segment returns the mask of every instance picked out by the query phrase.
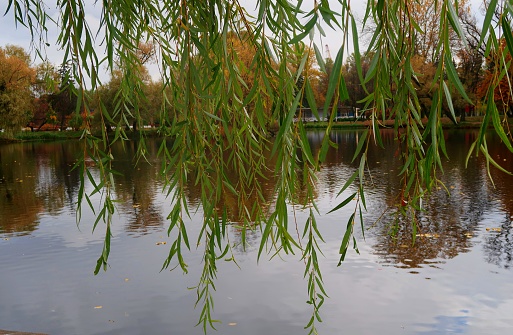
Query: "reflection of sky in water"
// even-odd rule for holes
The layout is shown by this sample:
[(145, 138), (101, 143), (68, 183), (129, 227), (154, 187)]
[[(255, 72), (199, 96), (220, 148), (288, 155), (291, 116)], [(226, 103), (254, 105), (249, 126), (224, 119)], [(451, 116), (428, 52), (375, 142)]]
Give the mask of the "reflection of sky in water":
[(468, 328), (469, 324), (468, 310), (462, 310), (459, 312), (463, 315), (457, 316), (451, 316), (441, 315), (435, 317), (436, 322), (433, 324), (419, 324), (418, 326), (429, 328), (429, 330), (420, 332), (417, 334), (429, 335), (452, 334), (463, 334), (467, 333)]
[[(350, 250), (344, 263), (337, 267), (341, 237), (344, 233), (350, 209), (326, 215), (328, 211), (343, 200), (335, 195), (353, 170), (351, 150), (356, 136), (347, 132), (333, 137), (340, 149), (329, 153), (325, 167), (321, 169), (316, 194), (320, 211), (317, 221), (326, 241), (322, 246), (325, 256), (319, 259), (329, 297), (321, 312), (324, 322), (318, 326), (321, 334), (489, 334), (507, 334), (513, 327), (513, 287), (511, 265), (511, 198), (507, 185), (513, 185), (510, 179), (502, 179), (492, 191), (480, 169), (447, 168), (444, 177), (452, 195), (440, 194), (425, 206), (431, 206), (420, 218), (424, 236), (438, 232), (441, 236), (419, 238), (412, 248), (410, 231), (402, 230), (396, 239), (389, 237), (387, 223), (378, 223), (368, 230), (364, 241), (358, 226), (356, 232), (360, 255)], [(71, 171), (69, 183), (62, 189), (53, 186), (63, 181), (54, 162), (59, 162), (55, 155), (54, 160), (38, 159), (45, 164), (21, 172), (33, 176), (40, 174), (45, 182), (36, 187), (27, 179), (16, 187), (38, 190), (39, 195), (52, 197), (55, 210), (48, 214), (37, 198), (37, 222), (23, 222), (13, 228), (26, 235), (0, 234), (0, 328), (61, 334), (152, 334), (173, 332), (179, 334), (202, 334), (202, 330), (194, 326), (200, 311), (194, 310), (195, 292), (187, 289), (196, 285), (201, 271), (203, 245), (195, 246), (202, 214), (199, 210), (188, 224), (192, 250), (184, 253), (191, 273), (184, 275), (180, 270), (159, 272), (172, 240), (167, 235), (169, 201), (160, 192), (161, 184), (154, 184), (155, 168), (145, 167), (117, 180), (114, 192), (119, 201), (112, 228), (111, 266), (107, 272), (94, 277), (92, 273), (97, 257), (101, 254), (104, 224), (100, 222), (95, 233), (91, 233), (94, 218), (85, 206), (79, 231), (68, 205), (75, 201), (77, 177)], [(228, 228), (234, 254), (241, 269), (232, 263), (220, 261), (214, 315), (224, 321), (219, 327), (219, 334), (301, 334), (310, 314), (306, 299), (306, 281), (303, 277), (304, 266), (297, 255), (268, 260), (273, 254), (264, 254), (258, 265), (256, 261), (261, 233), (258, 229), (246, 233), (249, 245), (244, 251), (240, 245), (241, 231), (234, 224)], [(372, 152), (368, 155), (376, 161), (370, 165), (375, 180), (385, 180), (390, 183), (378, 185), (369, 193), (367, 218), (372, 219), (388, 204), (394, 191), (398, 161), (394, 158)], [(307, 214), (297, 208), (296, 216), (300, 233)], [(190, 201), (196, 204), (195, 190), (189, 190)], [(311, 134), (312, 143), (319, 140), (318, 134)], [(2, 210), (12, 208), (2, 202)], [(496, 232), (485, 228), (502, 228)]]

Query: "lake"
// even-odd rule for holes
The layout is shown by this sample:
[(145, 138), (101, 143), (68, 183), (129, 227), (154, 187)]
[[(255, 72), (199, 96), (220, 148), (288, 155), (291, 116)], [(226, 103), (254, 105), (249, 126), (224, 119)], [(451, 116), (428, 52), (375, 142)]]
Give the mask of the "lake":
[[(351, 159), (361, 133), (357, 131), (332, 131), (331, 138), (339, 147), (329, 151), (326, 162), (319, 172), (315, 195), (320, 212), (317, 221), (325, 240), (320, 265), (329, 297), (321, 309), (322, 322), (317, 326), (321, 334), (509, 334), (513, 326), (513, 177), (492, 168), (493, 186), (486, 171), (483, 156), (472, 157), (465, 169), (466, 152), (478, 133), (474, 130), (445, 132), (450, 160), (443, 158), (444, 174), (439, 176), (450, 193), (440, 188), (424, 201), (425, 212), (418, 213), (419, 231), (414, 245), (408, 223), (391, 236), (392, 218), (387, 214), (376, 222), (386, 208), (394, 205), (400, 185), (401, 164), (396, 155), (396, 145), (392, 131), (383, 131), (385, 150), (370, 146), (369, 159), (365, 240), (360, 230), (355, 230), (360, 254), (351, 249), (342, 265), (337, 268), (339, 248), (352, 208), (328, 214), (348, 194), (336, 195), (357, 166)], [(86, 209), (77, 228), (75, 208), (80, 179), (78, 170), (71, 170), (81, 149), (79, 143), (74, 141), (51, 143), (20, 143), (0, 145), (0, 329), (65, 334), (202, 334), (202, 327), (195, 327), (201, 308), (195, 309), (196, 291), (190, 289), (198, 284), (202, 268), (202, 248), (185, 253), (190, 272), (185, 275), (180, 269), (160, 271), (170, 248), (166, 218), (171, 206), (162, 191), (163, 185), (159, 178), (158, 140), (148, 140), (148, 162), (131, 168), (137, 143), (129, 142), (124, 151), (119, 145), (112, 148), (118, 160), (113, 167), (124, 175), (115, 177), (115, 197), (119, 200), (112, 229), (113, 236), (108, 270), (94, 276), (93, 271), (103, 246), (103, 223), (93, 232), (94, 215)], [(233, 249), (240, 268), (233, 263), (220, 261), (216, 284), (214, 317), (222, 321), (211, 334), (302, 334), (311, 314), (307, 299), (307, 281), (303, 278), (304, 266), (298, 255), (271, 259), (268, 254), (256, 264), (260, 235), (259, 230), (246, 233), (250, 247)], [(490, 134), (488, 145), (491, 155), (507, 169), (513, 171), (513, 156), (504, 149), (498, 138)], [(201, 209), (194, 208), (194, 216), (188, 224), (191, 235), (197, 234), (202, 217)], [(323, 133), (312, 131), (307, 134), (313, 147), (318, 149)], [(198, 204), (198, 190), (191, 186), (187, 195), (191, 205)], [(305, 222), (308, 213), (293, 205), (298, 222)], [(273, 182), (263, 182), (264, 192), (272, 202)], [(230, 240), (240, 240), (240, 230), (230, 225)]]

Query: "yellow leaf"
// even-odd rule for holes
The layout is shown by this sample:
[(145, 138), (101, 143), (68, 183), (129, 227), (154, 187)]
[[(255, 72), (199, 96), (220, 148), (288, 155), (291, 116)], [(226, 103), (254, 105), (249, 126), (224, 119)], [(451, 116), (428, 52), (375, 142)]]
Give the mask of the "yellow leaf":
[(228, 323), (229, 326), (234, 326), (238, 324), (234, 322), (233, 322)]
[(94, 309), (102, 309), (103, 306), (101, 305), (97, 306), (95, 306)]

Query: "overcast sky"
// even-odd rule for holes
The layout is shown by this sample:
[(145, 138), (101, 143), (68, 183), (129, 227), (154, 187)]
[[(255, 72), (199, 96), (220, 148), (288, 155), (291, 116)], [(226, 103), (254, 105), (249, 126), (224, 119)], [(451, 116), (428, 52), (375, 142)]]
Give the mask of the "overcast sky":
[[(0, 47), (9, 44), (14, 44), (29, 49), (31, 39), (29, 30), (22, 26), (16, 27), (14, 23), (14, 16), (12, 10), (5, 16), (0, 16)], [(333, 31), (330, 27), (325, 27), (326, 37), (321, 37), (318, 31), (314, 41), (317, 45), (324, 53), (326, 49), (327, 44), (334, 59), (342, 43), (342, 31)], [(53, 63), (58, 64), (62, 58), (63, 54), (55, 45), (57, 38), (57, 29), (49, 30), (48, 37), (48, 43), (51, 45), (46, 49), (48, 58)], [(98, 6), (93, 6), (96, 1), (86, 0), (87, 5), (86, 10), (88, 23), (94, 32), (97, 29), (99, 24), (101, 2), (98, 2)], [(357, 19), (361, 19), (364, 14), (366, 1), (352, 1), (352, 9)], [(46, 1), (51, 16), (57, 19), (58, 13), (56, 9), (55, 0)], [(483, 0), (471, 0), (473, 10), (480, 19), (481, 16), (479, 7)], [(248, 0), (240, 0), (241, 4), (247, 8), (250, 13), (254, 9), (256, 1)], [(0, 13), (5, 13), (7, 6), (7, 0), (0, 0)], [(332, 4), (332, 9), (336, 12), (340, 12), (340, 6), (336, 0), (331, 0)], [(314, 2), (306, 0), (304, 8), (308, 10), (307, 4)], [(346, 55), (350, 54), (352, 51), (350, 42), (350, 46)], [(324, 57), (328, 56), (324, 54)]]

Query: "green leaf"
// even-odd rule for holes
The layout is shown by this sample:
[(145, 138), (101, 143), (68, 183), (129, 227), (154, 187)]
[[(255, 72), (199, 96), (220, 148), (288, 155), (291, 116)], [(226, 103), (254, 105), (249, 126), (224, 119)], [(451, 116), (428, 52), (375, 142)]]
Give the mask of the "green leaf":
[(471, 104), (473, 104), (469, 97), (468, 97), (458, 76), (456, 70), (452, 61), (447, 54), (445, 57), (445, 65), (447, 74), (450, 81), (456, 88), (465, 100)]
[(338, 192), (337, 196), (338, 196), (350, 186), (354, 181), (359, 174), (359, 170), (355, 170), (355, 171), (351, 176), (346, 182), (339, 192)]
[(490, 29), (490, 24), (491, 26), (492, 19), (494, 16), (495, 10), (497, 7), (497, 1), (499, 0), (490, 0), (490, 1), (487, 8), (485, 17), (483, 21), (483, 26), (481, 30), (481, 36), (479, 42), (480, 46), (482, 44), (487, 33)]
[(452, 116), (453, 120), (456, 120), (456, 118), (452, 100), (451, 94), (447, 85), (445, 82), (446, 81), (442, 81), (444, 91), (446, 98), (447, 103)]
[(328, 214), (332, 212), (336, 211), (341, 208), (347, 205), (350, 201), (354, 199), (357, 194), (356, 192), (354, 193), (348, 197), (338, 205), (334, 208), (328, 212), (326, 213)]
[(361, 136), (356, 137), (358, 138), (358, 144), (354, 154), (351, 162), (353, 162), (360, 153), (363, 146), (366, 142), (369, 130), (370, 129), (366, 129), (361, 135)]

